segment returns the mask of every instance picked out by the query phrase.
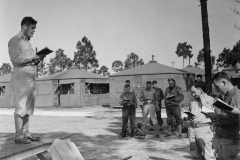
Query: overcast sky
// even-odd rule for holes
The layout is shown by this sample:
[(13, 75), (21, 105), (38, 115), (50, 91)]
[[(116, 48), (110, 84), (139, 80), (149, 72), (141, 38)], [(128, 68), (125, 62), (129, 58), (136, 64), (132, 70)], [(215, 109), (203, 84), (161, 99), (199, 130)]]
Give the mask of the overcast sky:
[[(60, 48), (64, 50), (64, 52), (69, 58), (73, 59), (74, 52), (76, 52), (76, 43), (85, 36), (91, 41), (95, 51), (96, 51), (100, 66), (105, 65), (109, 68), (112, 74), (111, 66), (113, 61), (118, 60), (124, 61), (129, 53), (134, 52), (147, 63), (151, 59), (151, 55), (155, 55), (155, 60), (162, 64), (173, 66), (170, 62), (175, 61), (175, 68), (183, 68), (182, 58), (178, 58), (175, 53), (178, 42), (186, 42), (193, 46), (192, 52), (194, 55), (190, 64), (194, 64), (199, 50), (203, 48), (201, 16), (201, 10), (199, 0), (72, 0), (70, 1), (64, 0), (2, 0), (0, 2), (0, 66), (4, 63), (10, 63), (8, 52), (8, 41), (20, 31), (20, 23), (23, 17), (27, 16), (31, 16), (38, 21), (37, 27), (34, 36), (31, 40), (31, 44), (35, 48), (41, 49), (47, 46), (51, 49), (55, 51)], [(240, 16), (234, 14), (230, 8), (234, 5), (230, 0), (208, 0), (208, 9), (210, 33), (210, 38), (212, 54), (217, 57), (224, 47), (228, 48), (232, 48), (240, 38), (240, 32), (234, 28), (234, 24), (240, 21)], [(54, 57), (55, 53), (48, 56), (45, 61), (48, 63), (50, 58)], [(185, 66), (189, 63), (185, 60)]]

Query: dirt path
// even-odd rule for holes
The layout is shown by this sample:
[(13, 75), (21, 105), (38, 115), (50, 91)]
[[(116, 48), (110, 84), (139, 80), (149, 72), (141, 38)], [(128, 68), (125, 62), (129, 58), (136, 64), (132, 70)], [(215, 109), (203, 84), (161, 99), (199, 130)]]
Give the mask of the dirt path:
[[(190, 159), (188, 140), (187, 138), (179, 139), (175, 136), (167, 138), (163, 137), (165, 132), (161, 132), (161, 139), (155, 139), (150, 131), (149, 134), (145, 140), (141, 140), (129, 137), (125, 139), (121, 139), (118, 135), (121, 130), (121, 110), (105, 108), (98, 106), (92, 106), (94, 107), (71, 108), (72, 109), (60, 108), (36, 109), (38, 111), (48, 111), (55, 112), (59, 111), (66, 112), (77, 112), (75, 113), (88, 112), (93, 114), (79, 117), (71, 116), (31, 116), (30, 121), (30, 131), (33, 133), (66, 132), (76, 134), (70, 139), (75, 143), (85, 160), (118, 160), (128, 156), (132, 156), (131, 160), (183, 160)], [(14, 121), (13, 116), (7, 115), (0, 115), (0, 123), (1, 121), (0, 133), (4, 132), (13, 133), (14, 131)], [(36, 160), (36, 157), (31, 157), (26, 160)], [(141, 115), (140, 109), (137, 110), (137, 115)], [(140, 116), (138, 116), (136, 121), (140, 121)]]

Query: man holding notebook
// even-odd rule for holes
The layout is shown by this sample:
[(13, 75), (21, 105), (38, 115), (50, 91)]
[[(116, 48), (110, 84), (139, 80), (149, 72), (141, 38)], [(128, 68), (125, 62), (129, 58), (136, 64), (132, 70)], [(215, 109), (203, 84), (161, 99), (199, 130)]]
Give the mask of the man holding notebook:
[(125, 92), (122, 93), (120, 97), (121, 101), (118, 103), (123, 106), (122, 111), (122, 117), (123, 121), (122, 126), (122, 138), (124, 138), (126, 137), (127, 129), (128, 118), (130, 115), (131, 137), (134, 137), (135, 115), (137, 106), (137, 102), (135, 94), (132, 92), (130, 92), (130, 85), (125, 85), (124, 88)]
[[(222, 110), (221, 114), (207, 114), (212, 120), (216, 122), (215, 132), (218, 139), (219, 140), (218, 153), (219, 160), (228, 160), (236, 158), (237, 155), (239, 151), (238, 152), (239, 140), (239, 116), (240, 110), (239, 112), (240, 106), (240, 90), (236, 87), (233, 86), (228, 75), (224, 72), (219, 72), (213, 76), (213, 83), (216, 89), (221, 92), (224, 96), (224, 102), (228, 104), (231, 107), (227, 107), (227, 105), (225, 105), (225, 109), (222, 109)], [(221, 105), (217, 105), (217, 103), (212, 104), (221, 109)], [(219, 99), (217, 102), (220, 103)]]
[(41, 137), (36, 137), (31, 134), (28, 129), (29, 123), (29, 115), (32, 115), (34, 111), (35, 99), (35, 65), (40, 61), (44, 59), (45, 55), (38, 55), (34, 54), (34, 52), (30, 43), (30, 39), (33, 35), (36, 29), (37, 22), (31, 17), (24, 17), (21, 23), (21, 31), (17, 35), (10, 39), (8, 46), (10, 58), (12, 63), (14, 67), (11, 78), (11, 81), (13, 104), (15, 108), (14, 116), (16, 133), (15, 143), (27, 144), (33, 141), (39, 141)]
[(168, 78), (169, 87), (166, 88), (165, 93), (165, 103), (167, 115), (168, 133), (167, 132), (166, 137), (172, 135), (171, 130), (172, 132), (172, 126), (174, 121), (173, 120), (173, 116), (175, 119), (177, 124), (178, 130), (178, 135), (176, 135), (180, 138), (182, 138), (182, 127), (183, 121), (182, 123), (181, 109), (180, 105), (181, 103), (184, 99), (183, 91), (182, 91), (181, 87), (180, 87), (176, 85), (176, 81), (172, 78), (170, 78), (169, 80)]
[(159, 127), (156, 115), (156, 110), (159, 110), (157, 96), (158, 98), (158, 94), (157, 94), (155, 89), (151, 87), (151, 81), (147, 81), (146, 84), (146, 88), (144, 88), (141, 92), (139, 99), (142, 103), (143, 101), (143, 117), (141, 125), (141, 130), (143, 134), (145, 132), (145, 128), (147, 121), (147, 117), (149, 113), (154, 126), (155, 134), (156, 138), (160, 138), (160, 136), (159, 132), (160, 126)]

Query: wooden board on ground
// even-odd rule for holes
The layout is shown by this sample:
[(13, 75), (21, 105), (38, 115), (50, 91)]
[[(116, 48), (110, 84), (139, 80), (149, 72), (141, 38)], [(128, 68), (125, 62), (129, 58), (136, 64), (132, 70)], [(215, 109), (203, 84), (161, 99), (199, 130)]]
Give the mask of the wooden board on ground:
[(46, 151), (56, 139), (65, 139), (70, 140), (70, 138), (73, 134), (62, 132), (63, 133), (56, 132), (56, 133), (36, 134), (33, 135), (40, 136), (41, 138), (42, 139), (38, 142), (33, 142), (29, 144), (17, 144), (13, 141), (15, 141), (14, 137), (15, 139), (14, 133), (0, 133), (0, 159), (3, 160), (9, 160), (9, 159), (13, 160), (17, 160), (29, 157), (35, 155), (39, 154)]

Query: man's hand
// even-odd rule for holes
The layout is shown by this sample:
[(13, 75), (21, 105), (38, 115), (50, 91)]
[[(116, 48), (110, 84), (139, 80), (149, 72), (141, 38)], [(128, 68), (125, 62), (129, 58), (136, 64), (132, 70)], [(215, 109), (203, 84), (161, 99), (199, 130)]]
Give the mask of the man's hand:
[(124, 105), (124, 104), (123, 100), (118, 103), (122, 106)]
[(189, 121), (192, 121), (194, 118), (195, 117), (191, 115), (187, 115), (189, 116), (187, 117)]
[(32, 59), (33, 61), (37, 60), (41, 61), (47, 56), (45, 55), (35, 55)]
[(238, 114), (239, 115), (240, 114), (240, 110), (235, 106), (237, 105), (232, 106), (234, 107), (232, 111), (229, 113)]

